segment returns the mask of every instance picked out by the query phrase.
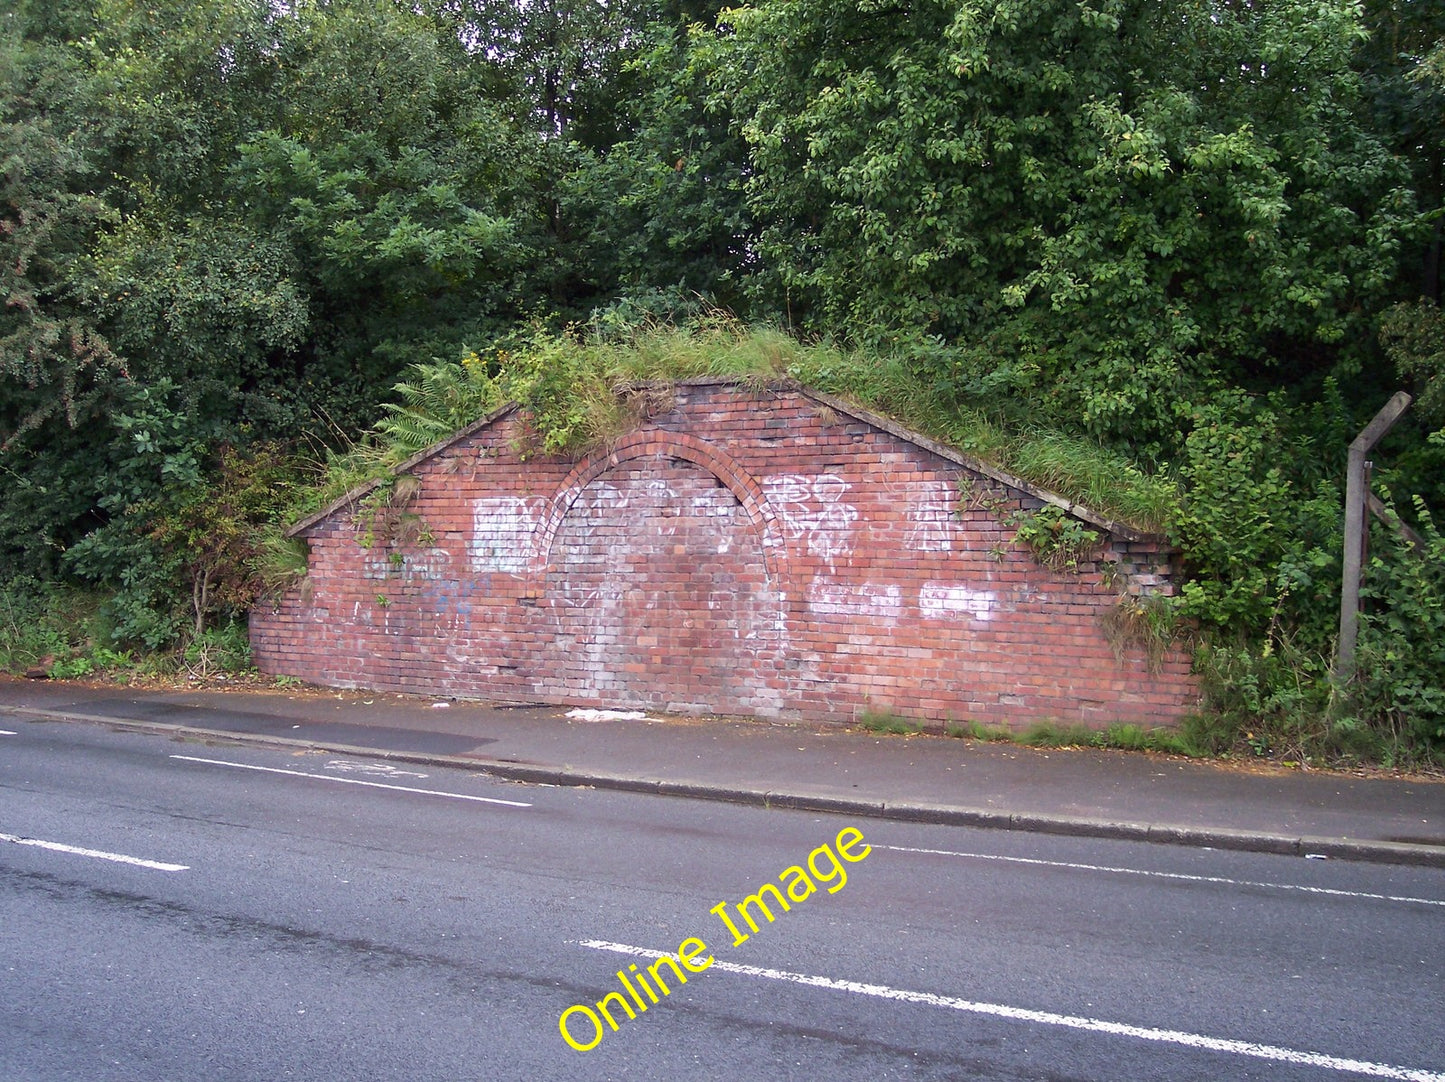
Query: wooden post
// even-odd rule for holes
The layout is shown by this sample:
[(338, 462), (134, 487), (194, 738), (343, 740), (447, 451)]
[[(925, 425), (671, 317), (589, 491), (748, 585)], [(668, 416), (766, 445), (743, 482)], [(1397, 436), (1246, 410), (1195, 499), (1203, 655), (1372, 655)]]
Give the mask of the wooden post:
[(1343, 684), (1353, 678), (1358, 630), (1359, 595), (1366, 536), (1369, 491), (1366, 456), (1412, 402), (1411, 395), (1398, 391), (1349, 446), (1345, 500), (1344, 559), (1340, 621), (1334, 676), (1338, 683)]

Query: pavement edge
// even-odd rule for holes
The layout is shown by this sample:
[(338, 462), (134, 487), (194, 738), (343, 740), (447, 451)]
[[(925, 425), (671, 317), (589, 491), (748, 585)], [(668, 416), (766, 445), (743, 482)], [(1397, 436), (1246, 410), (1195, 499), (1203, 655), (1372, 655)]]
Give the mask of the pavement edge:
[(1204, 848), (1445, 869), (1445, 846), (1338, 837), (1279, 835), (1264, 832), (1164, 824), (1147, 824), (1068, 816), (1009, 812), (921, 802), (892, 802), (627, 775), (572, 767), (543, 767), (506, 763), (481, 757), (423, 753), (146, 721), (40, 708), (0, 705), (0, 716), (101, 725), (115, 729), (247, 747), (302, 749), (417, 764), (458, 767), (517, 783), (563, 787), (583, 787), (726, 802), (768, 808), (836, 813), (927, 824), (960, 826)]

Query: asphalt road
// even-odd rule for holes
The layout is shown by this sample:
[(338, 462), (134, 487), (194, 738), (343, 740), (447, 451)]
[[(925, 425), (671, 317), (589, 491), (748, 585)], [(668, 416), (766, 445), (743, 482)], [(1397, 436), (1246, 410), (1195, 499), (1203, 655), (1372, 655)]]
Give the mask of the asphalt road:
[[(463, 771), (193, 743), (79, 725), (10, 722), (0, 738), (0, 1078), (10, 1080), (356, 1079), (455, 1082), (468, 1079), (1344, 1079), (1364, 1077), (1445, 1079), (1445, 872), (841, 818), (679, 799), (503, 783)], [(672, 987), (630, 1019), (613, 996), (614, 1032), (601, 1018), (596, 1003), (651, 965)], [(750, 930), (736, 905), (768, 881), (795, 892), (790, 908)], [(872, 849), (855, 863), (812, 853), (852, 827)], [(658, 957), (692, 938), (702, 939), (684, 985)], [(572, 1006), (568, 1031), (585, 1052), (564, 1043), (557, 1021)], [(714, 906), (749, 936), (736, 946)], [(807, 893), (791, 866), (802, 866), (817, 890)]]

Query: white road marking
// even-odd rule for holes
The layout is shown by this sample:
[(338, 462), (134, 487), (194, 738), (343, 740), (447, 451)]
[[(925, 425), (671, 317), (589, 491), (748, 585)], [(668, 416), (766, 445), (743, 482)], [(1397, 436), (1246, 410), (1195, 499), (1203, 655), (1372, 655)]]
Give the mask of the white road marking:
[(14, 736), (19, 734), (13, 731), (5, 730), (0, 730), (0, 735), (7, 736)]
[[(1409, 1082), (1445, 1082), (1445, 1073), (1352, 1059), (1250, 1042), (1089, 1018), (961, 999), (954, 997), (720, 961), (715, 957), (710, 967), (744, 975), (1018, 1021), (1107, 1034), (1212, 1051)], [(640, 957), (657, 958), (668, 956), (666, 952), (599, 940), (583, 940), (578, 944), (587, 948)]]
[(1066, 869), (1132, 875), (1182, 881), (1298, 892), (1375, 901), (1384, 901), (1445, 907), (1445, 900), (1403, 896), (1396, 896), (1303, 885), (1239, 880), (1223, 877), (1152, 871), (1125, 867), (1106, 866), (979, 853), (881, 845), (875, 843), (876, 848), (912, 853)]
[(0, 833), (0, 841), (26, 846), (36, 847), (52, 851), (128, 864), (155, 870), (172, 872), (188, 870), (189, 866), (155, 861), (128, 855), (73, 846), (66, 844)]
[(514, 807), (523, 808), (532, 807), (530, 803), (426, 789), (347, 778), (241, 763), (180, 755), (170, 755), (172, 759), (297, 777), (315, 780), (356, 785)]

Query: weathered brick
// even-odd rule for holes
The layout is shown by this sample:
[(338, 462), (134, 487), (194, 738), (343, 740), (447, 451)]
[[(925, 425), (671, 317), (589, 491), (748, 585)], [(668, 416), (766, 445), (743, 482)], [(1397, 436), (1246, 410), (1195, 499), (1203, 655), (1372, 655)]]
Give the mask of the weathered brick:
[(422, 488), (408, 508), (431, 534), (425, 544), (378, 529), (369, 549), (358, 543), (367, 527), (349, 507), (302, 527), (311, 545), (308, 584), (252, 618), (254, 654), (264, 671), (339, 685), (848, 721), (866, 707), (917, 717), (1022, 724), (1038, 720), (1171, 724), (1198, 699), (1187, 656), (1176, 650), (1153, 672), (1139, 649), (1112, 650), (1099, 620), (1124, 595), (1173, 592), (1171, 552), (1162, 540), (1105, 537), (1098, 559), (1074, 574), (1045, 568), (987, 508), (959, 503), (961, 475), (1009, 508), (1040, 508), (1044, 501), (856, 417), (822, 424), (819, 403), (791, 390), (758, 397), (735, 386), (683, 384), (675, 408), (603, 452), (577, 460), (518, 456), (520, 417), (511, 413), (414, 466)]

